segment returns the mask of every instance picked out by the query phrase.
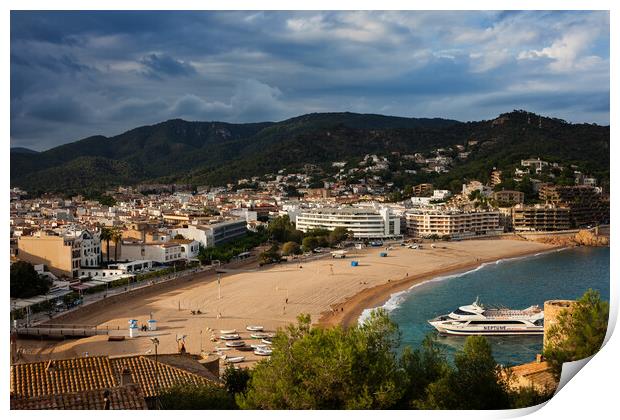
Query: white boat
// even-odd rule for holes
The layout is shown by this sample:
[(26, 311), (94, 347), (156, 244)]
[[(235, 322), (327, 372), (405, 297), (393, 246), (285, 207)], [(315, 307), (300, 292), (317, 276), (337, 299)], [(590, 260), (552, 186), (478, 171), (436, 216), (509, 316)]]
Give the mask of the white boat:
[(240, 347), (245, 346), (245, 342), (241, 340), (237, 341), (230, 341), (226, 342), (226, 346), (229, 347)]
[(254, 350), (254, 354), (256, 355), (263, 356), (269, 356), (272, 354), (272, 350), (267, 348), (258, 348)]
[(246, 325), (246, 330), (251, 331), (263, 331), (264, 327), (259, 325), (248, 325), (247, 327)]
[(220, 330), (220, 334), (226, 335), (229, 334), (235, 334), (237, 333), (236, 329), (231, 329), (227, 330)]
[(222, 340), (237, 340), (240, 338), (239, 334), (227, 334), (225, 335), (221, 335), (220, 338)]
[(257, 339), (262, 339), (269, 338), (270, 336), (269, 334), (265, 333), (257, 332), (258, 333), (253, 333), (249, 336), (252, 338)]
[(215, 352), (228, 351), (232, 349), (229, 347), (217, 347), (213, 350), (217, 351)]
[(251, 344), (250, 346), (255, 349), (265, 348), (269, 348), (269, 345), (265, 344)]
[(224, 360), (228, 363), (239, 363), (244, 361), (246, 357), (242, 356), (237, 356), (239, 357), (228, 357)]
[(272, 345), (272, 341), (267, 339), (262, 339), (261, 342), (268, 345)]
[(442, 334), (453, 335), (539, 335), (544, 333), (544, 311), (539, 307), (534, 305), (522, 310), (515, 310), (500, 308), (486, 308), (477, 300), (470, 305), (462, 306), (449, 314), (440, 316), (428, 321), (434, 327)]

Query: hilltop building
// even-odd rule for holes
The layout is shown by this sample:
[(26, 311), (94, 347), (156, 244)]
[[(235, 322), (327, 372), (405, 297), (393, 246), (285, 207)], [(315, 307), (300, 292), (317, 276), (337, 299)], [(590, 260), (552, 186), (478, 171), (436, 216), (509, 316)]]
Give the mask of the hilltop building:
[(500, 190), (502, 191), (497, 191), (492, 194), (492, 198), (496, 201), (498, 205), (509, 205), (520, 204), (524, 202), (524, 193), (520, 191), (506, 190)]
[(495, 187), (497, 185), (501, 184), (502, 182), (501, 178), (502, 172), (501, 170), (494, 169), (491, 173), (490, 181), (491, 187)]

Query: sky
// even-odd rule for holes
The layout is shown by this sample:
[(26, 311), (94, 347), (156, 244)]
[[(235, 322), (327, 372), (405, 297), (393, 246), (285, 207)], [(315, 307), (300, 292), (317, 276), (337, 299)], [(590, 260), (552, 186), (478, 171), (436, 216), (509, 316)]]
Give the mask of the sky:
[(438, 12), (270, 12), (250, 11), (212, 12), (128, 11), (56, 12), (11, 11), (10, 99), (11, 146), (42, 150), (93, 135), (114, 136), (133, 128), (176, 118), (194, 121), (254, 122), (279, 121), (305, 113), (346, 111), (412, 117), (441, 117), (465, 121), (491, 119), (504, 112), (521, 109), (574, 122), (609, 124), (609, 13), (584, 11)]

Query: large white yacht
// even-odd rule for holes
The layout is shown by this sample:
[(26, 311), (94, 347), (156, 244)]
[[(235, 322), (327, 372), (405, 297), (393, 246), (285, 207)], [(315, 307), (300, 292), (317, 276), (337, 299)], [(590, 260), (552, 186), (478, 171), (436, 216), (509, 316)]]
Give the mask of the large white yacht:
[(428, 321), (434, 327), (442, 334), (453, 335), (519, 335), (544, 334), (544, 313), (542, 309), (535, 305), (522, 310), (514, 310), (502, 308), (485, 308), (478, 299), (470, 305), (463, 306), (447, 315), (443, 315)]

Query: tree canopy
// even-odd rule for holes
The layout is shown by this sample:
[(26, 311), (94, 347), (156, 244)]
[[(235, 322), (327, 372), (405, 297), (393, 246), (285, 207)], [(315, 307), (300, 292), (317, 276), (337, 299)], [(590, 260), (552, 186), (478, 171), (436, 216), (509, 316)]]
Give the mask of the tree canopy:
[(609, 316), (609, 303), (601, 299), (599, 292), (589, 288), (570, 311), (562, 311), (559, 315), (556, 324), (551, 327), (547, 333), (546, 343), (544, 351), (545, 358), (549, 363), (556, 378), (560, 377), (563, 363), (583, 359), (593, 355), (601, 348), (606, 334)]
[(348, 328), (336, 327), (325, 328), (311, 327), (309, 315), (299, 315), (297, 324), (280, 329), (273, 341), (273, 353), (270, 359), (260, 361), (253, 370), (245, 391), (236, 394), (236, 400), (240, 408), (251, 409), (499, 409), (522, 407), (540, 403), (550, 396), (531, 389), (514, 391), (508, 386), (509, 382), (493, 358), (490, 345), (484, 337), (467, 337), (464, 349), (455, 356), (454, 367), (449, 363), (434, 336), (429, 336), (419, 349), (405, 348), (399, 357), (400, 331), (383, 310), (377, 310), (361, 325)]
[(297, 255), (301, 254), (301, 249), (298, 243), (296, 242), (290, 241), (285, 243), (282, 247), (282, 255)]
[(17, 261), (10, 266), (10, 296), (13, 298), (27, 298), (48, 293), (50, 285), (47, 279), (41, 278), (35, 270), (32, 264), (24, 261)]

